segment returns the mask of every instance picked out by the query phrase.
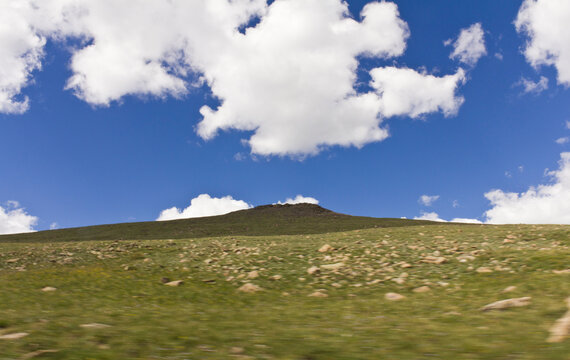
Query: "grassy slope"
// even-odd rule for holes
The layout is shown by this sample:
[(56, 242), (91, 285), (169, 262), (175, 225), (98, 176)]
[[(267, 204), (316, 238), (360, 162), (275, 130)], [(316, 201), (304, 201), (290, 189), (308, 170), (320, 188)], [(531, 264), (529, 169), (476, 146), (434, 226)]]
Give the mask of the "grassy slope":
[[(51, 243), (2, 243), (0, 248), (0, 334), (27, 332), (29, 336), (14, 341), (0, 340), (0, 359), (15, 359), (37, 350), (56, 349), (58, 353), (41, 355), (47, 359), (371, 359), (568, 359), (570, 340), (556, 344), (546, 344), (547, 330), (565, 311), (564, 298), (570, 295), (570, 275), (556, 274), (551, 271), (570, 268), (570, 226), (500, 226), (435, 225), (381, 228), (309, 235), (243, 236), (173, 240), (63, 242)], [(533, 296), (532, 305), (499, 312), (481, 313), (480, 307), (495, 300), (521, 296)], [(319, 276), (309, 276), (305, 270), (311, 266), (341, 262), (347, 264), (337, 272), (323, 270)], [(262, 287), (264, 291), (253, 294), (240, 293), (236, 289), (248, 281)], [(422, 263), (421, 259), (437, 251), (448, 261), (440, 265)], [(160, 283), (162, 277), (185, 280), (183, 286), (171, 288)], [(407, 298), (397, 302), (385, 301), (384, 294), (389, 291), (401, 293)], [(104, 329), (84, 329), (78, 325), (93, 322), (113, 325)], [(316, 250), (326, 243), (338, 249), (323, 255)], [(433, 290), (422, 295), (411, 290), (426, 284)], [(323, 288), (329, 297), (317, 298), (306, 296)], [(259, 272), (259, 278), (247, 281), (244, 277), (253, 269)], [(514, 292), (502, 295), (501, 290), (511, 285), (518, 286)], [(46, 285), (56, 287), (58, 291), (47, 293), (39, 290)], [(493, 269), (493, 273), (479, 273), (475, 270), (483, 266)], [(391, 280), (407, 272), (403, 285)], [(457, 259), (463, 254), (474, 258), (462, 263)], [(282, 280), (271, 281), (272, 275), (282, 275)], [(403, 260), (413, 267), (401, 268)]]
[(333, 212), (315, 205), (305, 204), (298, 205), (271, 205), (257, 207), (253, 209), (234, 212), (226, 215), (161, 222), (145, 222), (104, 225), (55, 230), (32, 233), (0, 236), (0, 242), (37, 242), (107, 240), (142, 239), (172, 239), (238, 235), (258, 236), (263, 235), (283, 235), (324, 233), (378, 227), (407, 226), (434, 224), (428, 221), (350, 216)]

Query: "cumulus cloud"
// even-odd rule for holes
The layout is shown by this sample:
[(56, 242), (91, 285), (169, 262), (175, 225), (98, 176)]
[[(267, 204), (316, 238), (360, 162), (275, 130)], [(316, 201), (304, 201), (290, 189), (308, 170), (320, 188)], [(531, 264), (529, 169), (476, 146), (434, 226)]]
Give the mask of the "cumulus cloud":
[(431, 206), (434, 202), (438, 200), (440, 196), (438, 195), (428, 196), (430, 195), (423, 195), (419, 198), (418, 202), (426, 206)]
[(253, 206), (241, 200), (236, 200), (229, 196), (218, 198), (212, 197), (207, 194), (201, 194), (191, 200), (190, 206), (189, 206), (184, 209), (179, 209), (175, 207), (163, 210), (157, 219), (157, 221), (162, 221), (209, 216), (221, 215), (240, 210), (248, 209)]
[(0, 205), (0, 234), (9, 234), (31, 232), (36, 231), (32, 228), (37, 224), (38, 218), (34, 216), (27, 214), (25, 210), (21, 207), (19, 203), (15, 201), (8, 201), (4, 207)]
[(379, 99), (380, 113), (387, 117), (405, 115), (415, 118), (424, 114), (440, 111), (446, 116), (455, 115), (464, 101), (463, 96), (456, 96), (457, 87), (466, 81), (464, 69), (459, 69), (455, 74), (439, 77), (407, 68), (386, 67), (372, 69), (370, 73), (372, 78), (371, 85), (380, 95)]
[(421, 215), (422, 216), (414, 217), (414, 220), (426, 220), (440, 222), (446, 222), (446, 220), (441, 219), (437, 213), (435, 212), (423, 212), (422, 210)]
[(450, 58), (472, 66), (476, 64), (481, 57), (487, 54), (485, 45), (484, 32), (481, 23), (475, 23), (468, 28), (462, 29), (459, 35), (455, 41), (450, 39), (444, 42), (445, 45), (453, 45), (453, 50), (450, 55)]
[(523, 87), (523, 93), (528, 93), (539, 94), (544, 91), (548, 89), (548, 80), (545, 76), (541, 76), (540, 80), (535, 82), (529, 79), (523, 77), (514, 85)]
[(566, 0), (525, 0), (520, 8), (515, 22), (516, 30), (520, 33), (525, 34), (528, 38), (524, 52), (526, 59), (532, 66), (536, 68), (542, 65), (553, 66), (557, 69), (558, 73), (557, 82), (566, 86), (570, 86), (570, 28), (568, 25), (570, 22), (570, 2)]
[(570, 121), (566, 121), (566, 128), (570, 130)]
[[(421, 216), (417, 217), (414, 217), (414, 220), (426, 220), (440, 222), (448, 222), (447, 220), (441, 219), (437, 213), (435, 212), (421, 212)], [(479, 220), (470, 218), (454, 218), (449, 222), (460, 223), (479, 224), (483, 223)]]
[[(269, 4), (264, 0), (133, 0), (7, 0), (0, 5), (0, 107), (0, 112), (24, 112), (28, 106), (27, 98), (21, 98), (21, 89), (28, 85), (33, 71), (39, 69), (46, 39), (64, 40), (70, 38), (81, 40), (72, 50), (70, 69), (72, 73), (65, 86), (78, 97), (95, 106), (107, 106), (129, 95), (182, 97), (195, 85), (207, 84), (218, 102), (217, 106), (202, 106), (197, 132), (205, 141), (225, 130), (252, 131), (252, 135), (245, 140), (254, 155), (304, 155), (317, 153), (323, 148), (336, 145), (361, 147), (368, 143), (386, 139), (388, 130), (381, 126), (384, 118), (397, 115), (416, 117), (424, 114), (441, 111), (447, 116), (455, 114), (464, 100), (454, 93), (465, 80), (464, 71), (460, 69), (454, 74), (438, 77), (416, 70), (391, 67), (373, 69), (369, 72), (373, 79), (370, 92), (359, 92), (354, 89), (360, 57), (382, 59), (394, 58), (404, 53), (409, 32), (407, 24), (400, 18), (397, 6), (390, 2), (371, 2), (364, 7), (358, 20), (351, 16), (346, 2), (339, 0), (277, 0)], [(247, 27), (251, 20), (257, 18), (255, 25)]]
[(505, 192), (501, 190), (492, 190), (484, 195), (491, 202), (492, 208), (484, 213), (488, 223), (501, 224), (531, 223), (552, 224), (570, 224), (570, 152), (561, 153), (561, 157), (558, 170), (546, 172), (552, 179), (552, 183), (531, 187), (525, 192), (521, 193)]
[(554, 141), (558, 144), (562, 145), (570, 142), (570, 137), (562, 137), (557, 139)]
[(0, 113), (24, 113), (28, 108), (28, 98), (20, 96), (21, 91), (29, 82), (32, 71), (41, 68), (41, 60), (45, 38), (34, 32), (30, 25), (28, 16), (32, 11), (31, 3), (26, 1), (10, 0), (0, 2)]
[(279, 201), (278, 204), (297, 204), (304, 203), (315, 204), (319, 204), (318, 200), (312, 197), (306, 197), (302, 195), (298, 195), (294, 198), (288, 198), (283, 202)]

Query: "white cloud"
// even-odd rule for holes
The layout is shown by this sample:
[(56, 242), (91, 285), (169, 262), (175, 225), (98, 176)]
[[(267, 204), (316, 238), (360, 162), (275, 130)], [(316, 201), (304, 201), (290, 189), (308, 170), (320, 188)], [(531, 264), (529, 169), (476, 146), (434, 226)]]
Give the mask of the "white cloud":
[[(417, 217), (414, 217), (414, 220), (426, 220), (440, 222), (448, 222), (447, 220), (441, 219), (437, 213), (435, 212), (421, 212), (421, 216)], [(476, 219), (466, 218), (454, 218), (449, 222), (461, 223), (478, 224), (482, 224), (482, 222)]]
[(5, 207), (0, 206), (0, 234), (9, 234), (31, 232), (36, 231), (32, 228), (37, 224), (38, 218), (34, 216), (27, 214), (25, 210), (21, 208), (19, 203), (15, 201), (8, 201)]
[(459, 69), (455, 74), (438, 77), (406, 68), (385, 67), (373, 69), (370, 73), (372, 78), (371, 85), (380, 95), (380, 113), (387, 117), (405, 115), (415, 118), (424, 114), (440, 111), (447, 116), (455, 115), (464, 101), (463, 97), (455, 95), (457, 88), (466, 81), (464, 69)]
[(566, 86), (570, 86), (570, 28), (568, 25), (570, 22), (570, 2), (567, 0), (525, 0), (519, 10), (515, 23), (517, 31), (526, 35), (528, 39), (524, 53), (527, 60), (532, 66), (536, 68), (542, 65), (555, 66), (558, 72), (557, 82)]
[(559, 169), (555, 171), (549, 171), (547, 174), (552, 177), (553, 181), (551, 184), (545, 184), (534, 187), (530, 187), (525, 193), (507, 193), (501, 190), (492, 190), (484, 195), (491, 202), (492, 208), (484, 213), (488, 223), (502, 224), (525, 223), (558, 224), (570, 224), (570, 152), (561, 153), (561, 159), (559, 163)]
[[(72, 51), (70, 66), (72, 74), (65, 87), (93, 106), (107, 106), (129, 95), (183, 97), (193, 85), (206, 83), (220, 103), (217, 107), (202, 106), (197, 132), (204, 139), (212, 139), (221, 130), (253, 131), (251, 137), (245, 140), (254, 155), (304, 155), (317, 153), (323, 148), (336, 145), (361, 147), (368, 143), (383, 140), (389, 135), (387, 129), (381, 126), (384, 118), (397, 115), (416, 117), (441, 110), (446, 115), (454, 115), (464, 100), (454, 93), (465, 80), (464, 70), (460, 69), (454, 74), (438, 77), (410, 69), (378, 68), (371, 71), (373, 91), (361, 93), (354, 89), (360, 57), (386, 59), (403, 55), (409, 35), (408, 25), (401, 19), (396, 4), (388, 2), (371, 2), (362, 9), (360, 21), (350, 17), (347, 2), (339, 0), (277, 0), (268, 5), (266, 0), (42, 0), (6, 0), (0, 6), (0, 97), (0, 112), (24, 112), (28, 101), (20, 96), (22, 88), (29, 84), (32, 71), (40, 68), (45, 38), (61, 40), (73, 38), (82, 40)], [(259, 16), (260, 22), (242, 32), (237, 29)]]
[(304, 203), (315, 204), (319, 204), (318, 200), (312, 197), (307, 197), (300, 195), (298, 195), (294, 198), (288, 198), (283, 202), (279, 201), (278, 204), (297, 204)]
[(482, 222), (481, 221), (477, 219), (467, 218), (454, 218), (450, 221), (452, 222), (459, 223), (478, 224), (482, 224)]
[(459, 200), (453, 200), (452, 204), (453, 208), (458, 208), (460, 205), (458, 201)]
[(475, 23), (468, 28), (462, 29), (457, 39), (454, 41), (450, 39), (443, 43), (446, 45), (453, 45), (453, 50), (451, 54), (449, 58), (458, 60), (473, 67), (481, 57), (487, 54), (485, 45), (484, 32), (481, 23)]
[(441, 219), (437, 213), (435, 212), (423, 212), (422, 210), (421, 214), (422, 215), (418, 217), (414, 217), (414, 220), (426, 220), (440, 222), (446, 222), (446, 220)]
[(202, 194), (191, 200), (190, 206), (184, 209), (180, 209), (173, 207), (162, 211), (156, 221), (161, 221), (199, 217), (221, 215), (240, 210), (248, 209), (253, 206), (243, 201), (234, 199), (230, 196), (219, 198), (212, 197), (207, 194)]
[(50, 224), (49, 228), (50, 230), (54, 230), (59, 228), (59, 226), (57, 222), (54, 222)]
[(420, 203), (426, 206), (431, 206), (434, 202), (438, 200), (440, 196), (438, 195), (428, 196), (430, 195), (421, 195), (418, 201)]
[(569, 129), (570, 129), (570, 121), (566, 121), (566, 128)]
[(545, 76), (541, 76), (539, 81), (535, 82), (529, 79), (523, 77), (514, 85), (523, 87), (523, 93), (528, 93), (539, 94), (544, 91), (548, 89), (548, 80)]
[(557, 139), (554, 141), (558, 144), (562, 145), (570, 142), (570, 137), (562, 137)]
[(45, 39), (33, 31), (30, 26), (28, 17), (32, 10), (31, 2), (14, 0), (0, 1), (0, 113), (24, 113), (28, 108), (28, 98), (20, 96), (21, 91), (29, 82), (32, 71), (41, 68), (41, 61)]

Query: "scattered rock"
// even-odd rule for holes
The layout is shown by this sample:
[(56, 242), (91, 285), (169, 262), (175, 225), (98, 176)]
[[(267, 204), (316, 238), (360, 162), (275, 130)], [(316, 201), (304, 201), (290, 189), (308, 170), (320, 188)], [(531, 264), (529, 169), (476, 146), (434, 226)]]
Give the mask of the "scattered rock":
[(319, 297), (321, 298), (328, 297), (328, 293), (327, 295), (323, 290), (318, 290), (308, 295), (310, 297)]
[(550, 329), (550, 336), (546, 341), (553, 343), (561, 342), (565, 339), (570, 336), (570, 297), (566, 299), (568, 310), (563, 317), (559, 318), (553, 325)]
[(232, 354), (241, 354), (245, 352), (244, 348), (240, 347), (231, 347), (229, 351)]
[(401, 300), (405, 298), (406, 297), (397, 293), (390, 292), (385, 294), (385, 298), (386, 300), (395, 301)]
[(411, 268), (412, 266), (411, 264), (407, 263), (405, 263), (405, 262), (401, 264), (400, 267), (403, 268)]
[(171, 281), (164, 284), (164, 285), (168, 286), (175, 287), (182, 285), (184, 282), (181, 280), (174, 280), (176, 281)]
[(447, 260), (446, 258), (442, 257), (430, 256), (426, 256), (420, 261), (424, 263), (435, 264), (441, 264), (446, 262)]
[(98, 323), (89, 323), (87, 324), (81, 324), (80, 327), (88, 329), (100, 329), (112, 327), (109, 325)]
[(400, 285), (404, 284), (406, 280), (403, 278), (397, 277), (399, 278), (394, 278), (390, 280)]
[(313, 266), (307, 269), (307, 273), (310, 275), (316, 275), (320, 273), (320, 268), (316, 266)]
[(480, 267), (476, 269), (476, 272), (479, 273), (492, 273), (493, 271), (493, 270), (487, 267)]
[(25, 337), (29, 335), (29, 333), (21, 332), (19, 333), (15, 333), (3, 335), (0, 336), (0, 340), (16, 340)]
[(51, 349), (47, 349), (45, 350), (40, 350), (28, 353), (22, 356), (21, 359), (25, 360), (40, 356), (44, 354), (52, 353), (56, 353), (60, 351), (60, 350)]
[(522, 297), (520, 298), (515, 298), (502, 300), (494, 302), (483, 307), (480, 311), (502, 310), (514, 307), (519, 307), (526, 306), (530, 305), (531, 301), (531, 297)]
[(247, 275), (247, 279), (255, 279), (259, 277), (259, 272), (255, 270), (250, 272)]
[(57, 288), (48, 286), (43, 288), (42, 287), (41, 291), (46, 292), (53, 292), (57, 290)]
[(423, 286), (413, 289), (413, 292), (418, 293), (423, 293), (431, 291), (430, 287), (426, 286)]
[(321, 265), (321, 269), (328, 270), (337, 270), (343, 267), (345, 264), (341, 262), (338, 263), (330, 264)]
[(501, 291), (503, 292), (501, 293), (506, 293), (511, 292), (516, 290), (518, 288), (515, 286), (509, 286)]
[(324, 253), (327, 252), (334, 250), (335, 249), (331, 246), (327, 244), (324, 245), (320, 248), (319, 248), (318, 252)]
[(247, 293), (253, 293), (258, 292), (264, 290), (258, 286), (251, 283), (247, 283), (243, 285), (237, 290), (239, 291)]
[(12, 258), (14, 259), (10, 259), (6, 260), (6, 263), (15, 263), (19, 261), (21, 259), (17, 258)]

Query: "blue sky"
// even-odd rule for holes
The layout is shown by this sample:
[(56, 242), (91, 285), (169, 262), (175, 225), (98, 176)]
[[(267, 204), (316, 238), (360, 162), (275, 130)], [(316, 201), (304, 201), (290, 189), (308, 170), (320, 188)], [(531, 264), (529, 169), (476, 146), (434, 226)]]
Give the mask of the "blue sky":
[[(570, 7), (562, 0), (516, 1), (395, 1), (398, 13), (391, 13), (395, 6), (382, 10), (397, 17), (389, 21), (382, 31), (370, 24), (370, 41), (361, 34), (342, 44), (338, 37), (317, 36), (320, 24), (331, 19), (315, 19), (314, 28), (299, 25), (298, 15), (308, 15), (320, 7), (343, 7), (341, 1), (329, 0), (282, 14), (277, 27), (263, 26), (265, 18), (278, 18), (278, 7), (301, 0), (277, 0), (268, 4), (264, 1), (240, 1), (234, 10), (242, 17), (224, 21), (223, 26), (237, 33), (240, 26), (244, 37), (265, 36), (270, 42), (244, 46), (231, 53), (218, 55), (233, 61), (221, 62), (203, 40), (193, 38), (200, 24), (173, 29), (172, 34), (186, 33), (194, 51), (187, 50), (184, 72), (176, 70), (164, 52), (153, 53), (154, 60), (180, 83), (167, 78), (159, 91), (146, 83), (146, 68), (129, 79), (115, 78), (111, 69), (138, 56), (148, 59), (143, 51), (125, 59), (122, 46), (138, 47), (136, 23), (146, 19), (130, 6), (118, 9), (118, 23), (106, 16), (68, 21), (63, 25), (31, 15), (10, 2), (2, 5), (29, 26), (0, 28), (0, 38), (44, 38), (46, 44), (30, 41), (28, 49), (10, 48), (14, 42), (0, 39), (0, 64), (14, 65), (36, 55), (23, 71), (24, 80), (8, 80), (12, 67), (0, 73), (0, 85), (12, 86), (0, 114), (0, 152), (3, 156), (0, 171), (0, 223), (22, 218), (28, 231), (108, 223), (155, 220), (163, 210), (175, 207), (184, 209), (201, 193), (217, 199), (230, 196), (252, 206), (284, 201), (299, 194), (319, 200), (320, 205), (342, 213), (380, 217), (425, 217), (449, 220), (459, 218), (501, 222), (548, 222), (535, 209), (545, 209), (554, 223), (567, 222), (570, 209), (565, 205), (570, 196), (564, 153), (570, 150), (570, 94), (568, 77), (570, 42), (569, 32), (540, 24), (541, 11), (556, 11), (562, 25), (570, 22)], [(352, 114), (339, 115), (339, 134), (327, 126), (345, 107), (326, 108), (329, 88), (337, 86), (336, 75), (313, 78), (311, 74), (327, 68), (355, 74), (347, 84), (358, 95), (373, 92), (379, 105), (377, 125), (388, 133), (339, 140), (351, 127), (360, 125)], [(387, 95), (400, 78), (385, 78), (383, 94), (371, 84), (371, 70), (377, 68), (382, 76), (388, 68), (413, 70), (418, 82), (394, 96), (421, 103), (439, 102), (435, 109), (391, 111)], [(480, 24), (485, 52), (450, 58), (462, 30), (468, 31), (475, 24)], [(205, 105), (215, 110), (224, 103), (231, 115), (212, 114), (209, 125), (228, 121), (207, 135), (199, 129), (205, 117), (199, 110)], [(457, 75), (460, 68), (465, 72), (463, 79), (455, 78), (451, 92), (432, 99), (444, 85), (423, 83), (423, 78)], [(117, 57), (81, 51), (94, 45), (104, 47), (106, 41), (118, 45)], [(357, 25), (363, 24), (360, 13), (368, 1), (348, 1), (348, 8)], [(283, 75), (262, 61), (284, 59)], [(155, 35), (148, 47), (172, 41), (170, 36)], [(274, 80), (285, 95), (261, 91)], [(308, 95), (299, 95), (299, 87), (287, 92), (289, 84), (301, 81)], [(533, 46), (549, 53), (548, 58), (525, 51)], [(216, 14), (204, 18), (205, 26), (218, 26)], [(287, 46), (284, 39), (291, 32), (300, 39)], [(544, 185), (543, 193), (528, 193), (530, 186)], [(135, 30), (120, 33), (122, 23), (132, 23)], [(501, 190), (493, 202), (484, 195), (495, 189)], [(65, 88), (70, 78), (78, 74), (79, 84)], [(366, 51), (393, 52), (388, 56), (370, 56)], [(421, 195), (435, 196), (429, 206), (421, 201)], [(514, 26), (520, 11), (525, 17), (524, 25)], [(91, 0), (76, 1), (78, 7), (89, 8)], [(367, 15), (370, 23), (383, 21), (381, 16)], [(377, 45), (391, 35), (397, 39), (386, 45)], [(184, 25), (184, 9), (175, 9)], [(309, 50), (296, 47), (307, 39)], [(92, 13), (105, 11), (102, 1)], [(409, 92), (426, 86), (421, 95)], [(564, 40), (548, 43), (548, 36)], [(303, 106), (298, 108), (297, 96), (302, 96)], [(219, 9), (232, 14), (227, 4)], [(357, 69), (349, 67), (350, 61), (356, 61)], [(13, 108), (27, 98), (27, 105)], [(55, 5), (46, 11), (62, 11)], [(517, 192), (517, 200), (505, 195)], [(408, 37), (400, 22), (407, 24)], [(237, 68), (229, 74), (228, 66)]]

